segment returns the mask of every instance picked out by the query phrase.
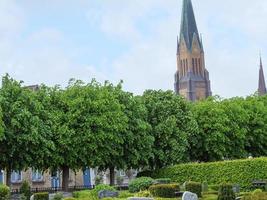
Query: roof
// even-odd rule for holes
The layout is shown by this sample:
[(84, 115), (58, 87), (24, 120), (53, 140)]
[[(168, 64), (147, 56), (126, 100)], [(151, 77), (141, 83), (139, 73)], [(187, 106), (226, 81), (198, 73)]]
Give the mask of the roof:
[(182, 17), (181, 21), (180, 34), (180, 42), (183, 37), (185, 41), (188, 49), (191, 49), (194, 36), (196, 37), (200, 45), (201, 48), (202, 46), (200, 39), (196, 22), (193, 8), (191, 0), (183, 0)]

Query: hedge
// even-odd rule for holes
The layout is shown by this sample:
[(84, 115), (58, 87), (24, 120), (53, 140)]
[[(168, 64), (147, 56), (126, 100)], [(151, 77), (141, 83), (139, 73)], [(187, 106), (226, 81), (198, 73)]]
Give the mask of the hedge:
[(185, 187), (186, 191), (187, 191), (197, 194), (198, 197), (200, 198), (202, 195), (202, 184), (199, 182), (194, 182), (190, 181), (186, 183)]
[(260, 158), (240, 160), (227, 161), (206, 163), (194, 163), (177, 165), (173, 166), (153, 172), (152, 175), (153, 178), (171, 178), (175, 182), (182, 183), (190, 180), (200, 182), (206, 182), (209, 184), (219, 184), (227, 182), (240, 185), (242, 189), (251, 189), (253, 179), (254, 180), (267, 180), (267, 157), (263, 157), (265, 158)]
[(47, 192), (41, 192), (39, 193), (35, 193), (34, 196), (34, 200), (49, 200), (49, 193)]
[(153, 185), (149, 187), (149, 192), (155, 197), (170, 198), (174, 198), (176, 196), (175, 193), (176, 191), (177, 193), (180, 189), (179, 185), (177, 184), (160, 184), (156, 185)]

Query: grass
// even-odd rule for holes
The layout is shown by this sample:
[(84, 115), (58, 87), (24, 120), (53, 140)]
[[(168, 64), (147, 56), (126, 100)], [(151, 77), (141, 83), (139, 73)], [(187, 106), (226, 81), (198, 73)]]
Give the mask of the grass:
[[(92, 191), (90, 191), (84, 190), (86, 191), (82, 191), (75, 193), (76, 197), (77, 200), (98, 200), (98, 199)], [(119, 198), (107, 198), (102, 200), (127, 200), (128, 197), (132, 197), (136, 195), (136, 194), (129, 193), (128, 191), (122, 191), (124, 192), (120, 192)], [(209, 195), (205, 195), (199, 200), (217, 200), (217, 195), (211, 194), (207, 194)], [(155, 200), (181, 200), (181, 197), (180, 199), (174, 198), (155, 198)]]

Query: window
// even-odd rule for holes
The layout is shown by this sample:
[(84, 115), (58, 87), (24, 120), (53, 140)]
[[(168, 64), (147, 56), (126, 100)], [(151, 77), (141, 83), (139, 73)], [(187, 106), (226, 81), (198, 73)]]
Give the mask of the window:
[(41, 171), (37, 170), (32, 170), (32, 181), (34, 182), (43, 181), (43, 173)]
[(14, 183), (21, 182), (22, 180), (22, 175), (21, 171), (13, 171), (11, 175), (11, 182)]
[(126, 175), (125, 171), (121, 170), (119, 174), (121, 175), (119, 176), (125, 177), (123, 176), (127, 176)]

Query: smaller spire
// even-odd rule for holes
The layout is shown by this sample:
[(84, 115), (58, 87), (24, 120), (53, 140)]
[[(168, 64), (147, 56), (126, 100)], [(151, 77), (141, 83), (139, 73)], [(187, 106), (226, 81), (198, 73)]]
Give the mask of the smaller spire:
[(263, 68), (262, 59), (260, 54), (260, 62), (259, 77), (258, 94), (261, 96), (266, 94), (267, 93), (265, 79)]

